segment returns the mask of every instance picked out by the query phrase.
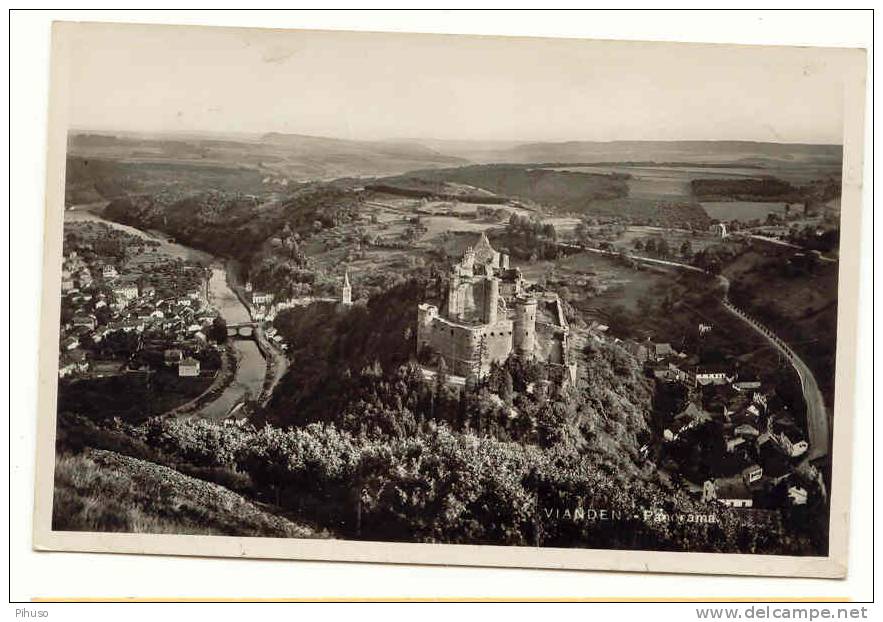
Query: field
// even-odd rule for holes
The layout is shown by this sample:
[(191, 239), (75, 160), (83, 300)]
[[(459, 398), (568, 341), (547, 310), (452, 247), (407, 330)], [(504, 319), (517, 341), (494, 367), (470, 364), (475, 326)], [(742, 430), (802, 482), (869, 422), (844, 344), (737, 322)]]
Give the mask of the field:
[(608, 320), (611, 312), (621, 306), (631, 311), (638, 311), (642, 300), (652, 298), (670, 288), (678, 276), (674, 269), (646, 268), (636, 269), (613, 258), (591, 253), (578, 253), (556, 261), (540, 261), (533, 263), (512, 263), (521, 269), (526, 279), (539, 283), (546, 283), (579, 308), (595, 319)]

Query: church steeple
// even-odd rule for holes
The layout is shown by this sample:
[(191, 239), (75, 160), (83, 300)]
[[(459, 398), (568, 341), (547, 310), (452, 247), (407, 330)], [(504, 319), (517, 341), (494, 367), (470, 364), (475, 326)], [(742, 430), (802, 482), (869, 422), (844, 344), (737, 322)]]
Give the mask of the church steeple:
[(352, 294), (351, 285), (348, 276), (348, 271), (345, 271), (344, 279), (341, 294), (341, 303), (344, 305), (352, 305)]

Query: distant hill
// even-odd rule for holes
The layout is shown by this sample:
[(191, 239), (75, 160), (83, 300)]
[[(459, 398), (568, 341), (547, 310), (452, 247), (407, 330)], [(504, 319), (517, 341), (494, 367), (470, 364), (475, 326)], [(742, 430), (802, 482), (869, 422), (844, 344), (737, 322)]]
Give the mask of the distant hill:
[(811, 162), (839, 166), (842, 156), (842, 147), (838, 145), (789, 144), (742, 141), (621, 141), (599, 142), (592, 141), (532, 142), (517, 144), (471, 142), (465, 141), (426, 141), (437, 151), (448, 155), (466, 157), (474, 161), (486, 163), (556, 163), (639, 162), (731, 163), (762, 164), (772, 161), (799, 163)]
[(401, 173), (411, 169), (458, 165), (468, 162), (461, 157), (441, 154), (425, 146), (411, 143), (348, 140), (291, 134), (272, 133), (256, 137), (226, 138), (168, 135), (145, 135), (72, 132), (68, 138), (68, 155), (82, 158), (114, 160), (135, 164), (201, 164), (215, 166), (233, 166), (251, 169), (267, 184), (336, 178), (346, 176), (388, 175)]
[(710, 222), (704, 210), (696, 202), (662, 202), (651, 200), (629, 198), (628, 175), (555, 170), (530, 166), (507, 164), (488, 164), (451, 168), (413, 171), (405, 175), (390, 177), (375, 181), (369, 187), (382, 189), (388, 192), (398, 189), (399, 193), (408, 195), (420, 191), (423, 195), (431, 194), (434, 186), (444, 188), (446, 184), (458, 184), (493, 193), (497, 201), (485, 196), (484, 202), (500, 202), (506, 198), (541, 205), (550, 211), (596, 217), (621, 217), (646, 223), (670, 226), (683, 226), (687, 223), (702, 228)]

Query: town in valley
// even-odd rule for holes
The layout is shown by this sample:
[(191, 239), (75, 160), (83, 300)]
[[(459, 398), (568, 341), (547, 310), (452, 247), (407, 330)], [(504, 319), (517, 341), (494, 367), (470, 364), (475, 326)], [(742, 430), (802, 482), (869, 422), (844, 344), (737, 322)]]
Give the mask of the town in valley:
[[(387, 147), (280, 134), (234, 139), (75, 132), (69, 136), (60, 313), (55, 529), (159, 532), (817, 555), (827, 548), (836, 331), (841, 147), (747, 143), (646, 143), (647, 156), (639, 161), (590, 142), (579, 160), (548, 151), (523, 160), (524, 150), (502, 148), (478, 164), (459, 152), (404, 146), (386, 163)], [(304, 175), (286, 158), (311, 151), (354, 163), (348, 175)], [(593, 508), (630, 521), (564, 520), (576, 508)], [(377, 152), (373, 160), (356, 159), (355, 149)]]

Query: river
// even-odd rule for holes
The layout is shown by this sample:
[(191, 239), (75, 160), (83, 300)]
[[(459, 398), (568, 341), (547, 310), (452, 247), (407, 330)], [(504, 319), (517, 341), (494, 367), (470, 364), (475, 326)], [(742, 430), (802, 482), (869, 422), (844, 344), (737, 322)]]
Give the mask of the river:
[[(160, 252), (189, 261), (195, 261), (211, 266), (212, 272), (208, 285), (209, 301), (229, 324), (251, 321), (248, 311), (227, 283), (227, 274), (222, 260), (208, 253), (170, 241), (165, 237), (105, 219), (99, 213), (103, 208), (103, 203), (74, 207), (65, 211), (64, 223), (81, 222), (93, 222), (102, 223), (131, 235), (160, 242)], [(238, 362), (234, 379), (221, 395), (198, 412), (198, 416), (217, 420), (223, 419), (236, 404), (245, 397), (256, 399), (260, 396), (267, 371), (267, 364), (254, 340), (239, 339), (231, 342)]]

